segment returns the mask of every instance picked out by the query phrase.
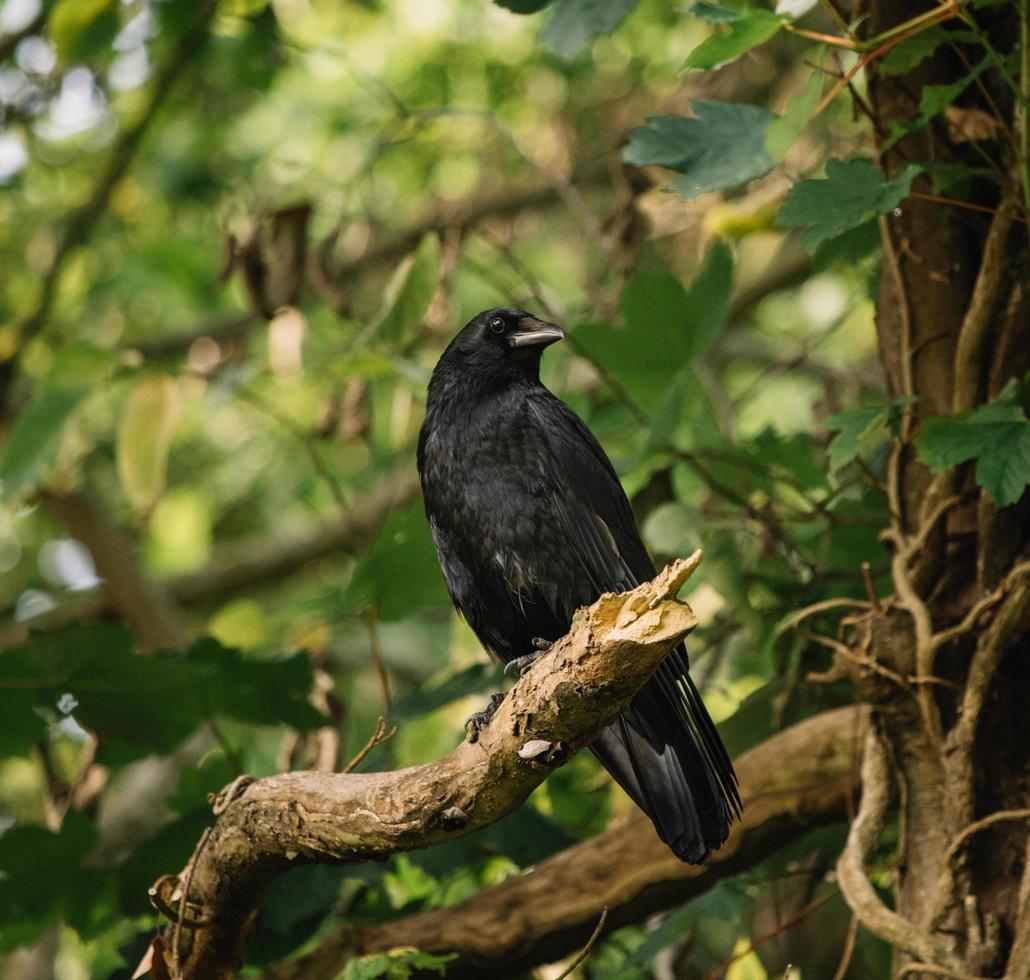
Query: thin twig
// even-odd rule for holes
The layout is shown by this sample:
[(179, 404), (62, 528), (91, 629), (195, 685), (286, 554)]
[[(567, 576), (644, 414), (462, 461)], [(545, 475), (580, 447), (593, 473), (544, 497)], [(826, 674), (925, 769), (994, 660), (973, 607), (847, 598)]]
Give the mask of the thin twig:
[(873, 579), (871, 569), (871, 564), (867, 561), (863, 561), (860, 566), (863, 580), (871, 606), (876, 613), (880, 613), (882, 608)]
[(385, 707), (388, 713), (392, 708), (389, 678), (386, 666), (383, 660), (379, 641), (378, 624), (378, 613), (376, 605), (373, 601), (366, 610), (366, 620), (368, 631), (371, 657), (375, 666), (383, 693)]
[(724, 976), (731, 966), (736, 962), (752, 953), (761, 945), (779, 936), (789, 928), (801, 921), (810, 914), (836, 897), (840, 893), (833, 889), (813, 900), (791, 915), (779, 922), (771, 929), (754, 938), (745, 950), (735, 953), (705, 976), (705, 980), (715, 980)]
[(208, 727), (214, 736), (227, 760), (237, 775), (243, 774), (245, 769), (242, 758), (231, 744), (216, 718), (208, 717)]
[(398, 730), (398, 726), (394, 726), (387, 731), (386, 722), (384, 716), (379, 716), (375, 729), (365, 745), (340, 772), (345, 774), (353, 772), (375, 747), (388, 741), (394, 737)]
[(1030, 818), (1030, 808), (1022, 808), (997, 811), (968, 825), (952, 842), (948, 850), (947, 859), (949, 863), (955, 860), (960, 852), (974, 835), (1000, 822), (1020, 820)]
[(600, 918), (594, 930), (583, 949), (577, 955), (570, 965), (557, 976), (554, 980), (565, 980), (586, 958), (601, 935), (608, 916), (608, 909), (606, 905), (602, 911)]
[(844, 980), (849, 968), (855, 950), (859, 921), (856, 915), (852, 914), (847, 931), (845, 943), (838, 966), (832, 980)]

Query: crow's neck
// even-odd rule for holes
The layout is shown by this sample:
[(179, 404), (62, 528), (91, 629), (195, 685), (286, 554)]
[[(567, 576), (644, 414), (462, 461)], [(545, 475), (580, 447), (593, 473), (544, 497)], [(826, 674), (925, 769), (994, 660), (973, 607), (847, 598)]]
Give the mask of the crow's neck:
[(484, 413), (490, 414), (510, 399), (518, 399), (533, 390), (541, 388), (537, 363), (519, 364), (439, 365), (432, 377), (428, 390), (427, 417), (440, 419), (473, 416)]

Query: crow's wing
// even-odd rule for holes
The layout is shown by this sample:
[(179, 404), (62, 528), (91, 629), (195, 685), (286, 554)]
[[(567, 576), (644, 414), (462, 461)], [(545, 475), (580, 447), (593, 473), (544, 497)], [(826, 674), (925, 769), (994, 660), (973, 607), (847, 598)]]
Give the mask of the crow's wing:
[[(621, 718), (601, 735), (592, 748), (605, 766), (655, 823), (661, 837), (684, 859), (698, 862), (725, 840), (732, 817), (741, 810), (733, 766), (688, 672), (686, 652), (681, 645), (669, 655)], [(653, 565), (638, 533), (632, 511), (611, 462), (589, 429), (567, 405), (550, 394), (530, 401), (530, 412), (546, 452), (549, 475), (547, 499), (556, 513), (574, 562), (570, 563), (589, 584), (590, 594), (627, 590), (654, 575)], [(548, 591), (565, 606), (554, 613), (568, 623), (583, 592), (583, 582), (570, 582)]]

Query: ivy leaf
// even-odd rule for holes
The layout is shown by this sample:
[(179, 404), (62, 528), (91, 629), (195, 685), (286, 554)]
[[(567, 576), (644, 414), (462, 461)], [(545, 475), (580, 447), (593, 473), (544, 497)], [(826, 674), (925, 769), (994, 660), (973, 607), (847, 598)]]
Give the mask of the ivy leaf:
[(710, 101), (695, 101), (692, 105), (696, 118), (678, 116), (652, 117), (647, 120), (647, 126), (633, 130), (622, 154), (623, 162), (639, 166), (661, 165), (684, 175), (672, 184), (683, 197), (692, 198), (711, 190), (737, 187), (767, 173), (775, 164), (765, 148), (765, 132), (774, 115), (761, 107), (746, 104)]
[(782, 25), (781, 18), (767, 10), (755, 9), (724, 21), (728, 30), (708, 38), (690, 53), (683, 66), (687, 70), (712, 70), (730, 63), (749, 50), (765, 42), (778, 33)]
[(595, 36), (611, 34), (637, 5), (638, 0), (556, 0), (550, 19), (540, 35), (540, 41), (562, 56), (570, 58), (576, 54)]
[(909, 396), (891, 404), (878, 405), (837, 413), (828, 419), (827, 428), (837, 431), (828, 448), (830, 473), (834, 473), (860, 455), (866, 456), (886, 439), (888, 430), (896, 434), (899, 430), (903, 409), (915, 401), (914, 397)]
[(826, 178), (801, 181), (795, 184), (780, 207), (776, 223), (782, 227), (808, 229), (801, 241), (809, 251), (814, 251), (820, 243), (858, 226), (875, 214), (885, 214), (899, 205), (909, 192), (912, 182), (921, 169), (920, 165), (910, 164), (902, 174), (892, 180), (887, 180), (873, 162), (860, 159), (845, 162), (832, 158), (828, 161)]
[(1001, 508), (1019, 501), (1030, 479), (1030, 425), (1022, 399), (1024, 386), (1013, 379), (994, 400), (970, 413), (958, 417), (926, 419), (915, 443), (921, 460), (932, 469), (941, 470), (976, 458), (975, 479)]
[(32, 402), (14, 424), (0, 459), (0, 479), (8, 496), (32, 487), (38, 482), (41, 471), (52, 462), (57, 453), (66, 422), (87, 393), (83, 387), (55, 387), (45, 391)]

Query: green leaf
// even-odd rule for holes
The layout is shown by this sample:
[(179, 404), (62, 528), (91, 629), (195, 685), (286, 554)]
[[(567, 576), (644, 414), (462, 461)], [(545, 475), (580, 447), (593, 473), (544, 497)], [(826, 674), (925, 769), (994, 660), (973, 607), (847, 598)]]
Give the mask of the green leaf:
[(566, 58), (574, 57), (594, 36), (611, 34), (637, 5), (638, 0), (556, 0), (550, 19), (540, 35), (541, 42)]
[(407, 980), (418, 972), (431, 971), (443, 976), (446, 972), (446, 964), (456, 958), (457, 954), (436, 955), (425, 953), (409, 948), (399, 948), (388, 952), (363, 956), (352, 959), (338, 976), (336, 980)]
[(67, 421), (87, 393), (83, 388), (55, 388), (44, 391), (31, 403), (14, 424), (0, 459), (0, 478), (7, 496), (33, 488), (39, 481), (42, 470), (54, 461)]
[(555, 0), (494, 0), (497, 5), (518, 14), (529, 14), (537, 12), (549, 6)]
[(804, 91), (792, 97), (783, 116), (773, 118), (769, 123), (766, 131), (765, 148), (770, 157), (775, 161), (781, 160), (811, 119), (822, 93), (823, 79), (819, 71), (812, 71)]
[(711, 101), (695, 101), (692, 105), (696, 118), (673, 116), (648, 118), (646, 127), (633, 130), (621, 156), (624, 161), (637, 166), (662, 165), (683, 175), (672, 186), (684, 197), (691, 198), (711, 190), (737, 187), (768, 172), (775, 165), (765, 148), (766, 128), (774, 117), (768, 110), (753, 105)]
[(380, 619), (391, 620), (403, 618), (423, 608), (447, 604), (448, 597), (429, 528), (422, 505), (418, 504), (401, 513), (392, 515), (383, 526), (374, 544), (356, 566), (346, 597), (351, 608), (363, 608), (374, 602)]
[(938, 25), (934, 25), (906, 39), (892, 48), (879, 64), (879, 74), (890, 76), (904, 74), (911, 70), (929, 56), (954, 33)]
[(776, 223), (782, 227), (808, 229), (801, 241), (809, 251), (814, 251), (820, 243), (860, 225), (873, 215), (887, 213), (899, 205), (908, 193), (912, 182), (921, 169), (918, 165), (910, 164), (903, 173), (893, 180), (887, 180), (873, 162), (858, 158), (847, 162), (831, 158), (827, 163), (826, 179), (805, 180), (795, 184), (780, 207)]
[(11, 827), (0, 836), (0, 950), (5, 952), (33, 941), (61, 917), (74, 916), (80, 925), (89, 923), (89, 912), (99, 900), (107, 900), (111, 894), (106, 880), (111, 874), (94, 868), (91, 874), (80, 865), (95, 844), (96, 832), (94, 824), (85, 816), (73, 810), (65, 815), (60, 831), (56, 833), (39, 826), (28, 825)]
[[(69, 693), (74, 704), (68, 709), (77, 722), (100, 737), (103, 762), (121, 763), (154, 751), (170, 751), (209, 717), (219, 714), (258, 724), (286, 723), (305, 730), (325, 722), (306, 700), (312, 685), (310, 667), (303, 653), (281, 660), (257, 661), (221, 647), (212, 639), (201, 639), (184, 655), (179, 653), (138, 656), (126, 631), (110, 625), (89, 625), (37, 635), (27, 644), (0, 652), (0, 690), (6, 702), (13, 692), (31, 692), (34, 711), (58, 715), (57, 701)], [(21, 697), (22, 723), (27, 703)]]
[(92, 57), (114, 38), (118, 27), (117, 0), (58, 0), (48, 18), (47, 31), (57, 50), (59, 57), (63, 62), (84, 61)]
[(116, 459), (118, 474), (125, 493), (137, 514), (148, 514), (165, 490), (167, 459), (181, 407), (179, 388), (175, 380), (166, 375), (152, 375), (137, 382), (130, 392), (123, 406), (116, 439)]
[(782, 25), (782, 19), (767, 10), (757, 9), (725, 21), (727, 29), (724, 33), (717, 34), (707, 39), (690, 53), (684, 64), (684, 69), (712, 70), (730, 63), (749, 50), (765, 42), (778, 33)]
[(958, 96), (984, 71), (998, 63), (993, 52), (989, 52), (972, 70), (954, 82), (940, 85), (924, 85), (921, 90), (920, 99), (920, 114), (913, 120), (896, 120), (892, 122), (890, 136), (884, 145), (887, 150), (906, 135), (922, 130), (938, 115), (954, 103)]
[(385, 308), (376, 328), (380, 337), (398, 346), (403, 346), (417, 334), (439, 282), (441, 263), (441, 250), (438, 236), (433, 232), (424, 237), (415, 251), (400, 263), (385, 291)]
[(739, 10), (708, 2), (697, 2), (690, 5), (686, 12), (708, 23), (721, 24), (741, 19), (746, 14)]
[(925, 420), (915, 443), (921, 460), (933, 470), (942, 470), (976, 458), (975, 479), (1001, 508), (1019, 501), (1030, 479), (1030, 424), (1022, 400), (1022, 387), (1014, 378), (993, 401), (968, 414), (950, 418), (934, 418)]
[(722, 331), (727, 319), (733, 280), (733, 256), (729, 247), (723, 239), (715, 239), (709, 248), (701, 268), (687, 291), (686, 298), (687, 311), (684, 338), (688, 358), (693, 358), (707, 351)]
[(281, 723), (303, 731), (317, 728), (325, 723), (325, 718), (307, 701), (313, 685), (310, 661), (304, 652), (273, 660), (257, 660), (246, 657), (238, 650), (225, 647), (212, 637), (201, 637), (187, 650), (185, 663), (200, 667), (199, 675), (205, 679), (203, 689), (197, 693), (210, 715), (224, 715), (245, 722), (262, 725)]
[(886, 440), (889, 431), (898, 432), (903, 409), (916, 400), (909, 396), (890, 404), (878, 405), (837, 413), (828, 419), (827, 428), (838, 432), (829, 445), (829, 469), (832, 474), (860, 455), (866, 456), (881, 443)]
[(668, 389), (674, 378), (692, 360), (707, 349), (725, 324), (732, 282), (733, 258), (728, 246), (718, 238), (712, 245), (699, 272), (689, 289), (685, 289), (676, 277), (666, 270), (638, 274), (627, 284), (620, 301), (620, 308), (627, 325), (623, 327), (601, 324), (577, 327), (574, 340), (599, 364), (626, 386), (632, 396), (649, 411), (668, 404)]

